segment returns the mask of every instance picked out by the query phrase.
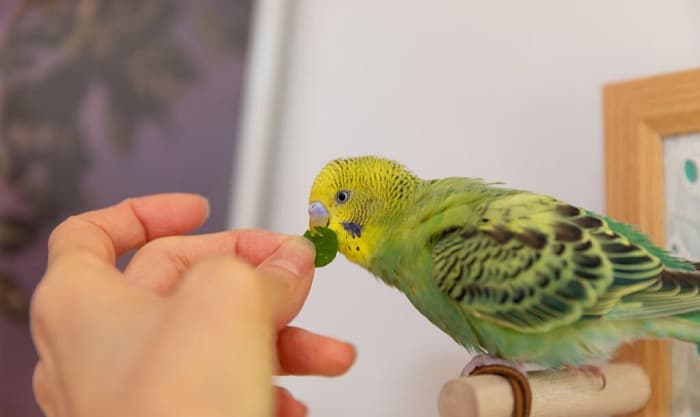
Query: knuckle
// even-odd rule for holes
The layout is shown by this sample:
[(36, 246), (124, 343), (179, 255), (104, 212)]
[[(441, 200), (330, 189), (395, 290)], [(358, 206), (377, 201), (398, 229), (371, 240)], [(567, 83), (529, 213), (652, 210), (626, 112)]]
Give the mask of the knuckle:
[(162, 255), (169, 264), (174, 268), (176, 272), (180, 275), (184, 274), (191, 266), (191, 260), (187, 255), (168, 245), (167, 242), (159, 242), (157, 250), (162, 253)]
[(78, 221), (76, 214), (67, 218), (57, 225), (51, 232), (48, 239), (48, 243), (49, 247), (53, 246), (57, 240), (61, 239), (64, 231), (64, 229), (70, 229), (71, 225)]
[(46, 280), (42, 280), (35, 289), (30, 300), (30, 322), (33, 327), (41, 328), (46, 318), (51, 317), (52, 314), (51, 309), (52, 291), (51, 286), (47, 284)]
[(37, 352), (41, 356), (46, 354), (48, 343), (51, 338), (51, 332), (52, 320), (55, 320), (57, 313), (52, 305), (54, 297), (52, 296), (52, 292), (49, 285), (43, 280), (36, 288), (30, 301), (30, 333)]
[(48, 416), (53, 415), (50, 404), (50, 395), (49, 382), (45, 379), (47, 378), (46, 371), (44, 364), (40, 361), (35, 367), (32, 378), (32, 385), (36, 401), (42, 411)]
[(150, 259), (161, 259), (174, 269), (177, 274), (181, 276), (192, 266), (192, 262), (186, 251), (183, 251), (178, 244), (180, 236), (176, 237), (165, 237), (156, 239), (149, 242), (139, 250), (144, 257)]
[[(50, 266), (37, 285), (30, 299), (30, 324), (39, 328), (45, 328), (55, 322), (59, 322), (66, 318), (66, 314), (70, 314), (79, 303), (75, 302), (79, 300), (84, 302), (87, 298), (86, 292), (91, 290), (84, 287), (88, 281), (78, 272), (74, 261), (69, 257), (63, 257)], [(81, 263), (81, 268), (86, 269), (87, 260)]]

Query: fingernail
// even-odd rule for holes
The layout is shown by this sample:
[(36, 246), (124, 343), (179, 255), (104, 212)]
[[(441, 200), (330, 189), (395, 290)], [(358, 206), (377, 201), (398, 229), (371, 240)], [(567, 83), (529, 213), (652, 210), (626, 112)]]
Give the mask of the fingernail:
[(274, 266), (285, 270), (296, 276), (300, 276), (301, 273), (313, 268), (313, 264), (315, 256), (315, 250), (313, 244), (306, 238), (295, 236), (291, 236), (283, 242), (281, 246), (270, 257), (261, 267)]
[(205, 213), (205, 218), (208, 219), (209, 219), (211, 212), (211, 207), (209, 199), (203, 196), (201, 196), (202, 199), (205, 205), (206, 215)]

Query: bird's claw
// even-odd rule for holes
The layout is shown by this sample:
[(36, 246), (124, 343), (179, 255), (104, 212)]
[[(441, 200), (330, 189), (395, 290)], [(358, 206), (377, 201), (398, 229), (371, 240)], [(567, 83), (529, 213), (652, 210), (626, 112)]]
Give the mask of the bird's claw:
[(599, 379), (600, 383), (600, 389), (602, 390), (606, 387), (607, 383), (606, 376), (599, 367), (591, 365), (584, 365), (579, 367), (569, 366), (564, 367), (573, 372), (583, 372), (586, 376), (594, 378)]

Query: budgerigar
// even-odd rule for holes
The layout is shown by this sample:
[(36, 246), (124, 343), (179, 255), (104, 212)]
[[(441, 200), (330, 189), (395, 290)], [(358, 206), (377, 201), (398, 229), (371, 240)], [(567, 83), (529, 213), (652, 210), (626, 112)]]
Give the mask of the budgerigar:
[(700, 343), (700, 275), (697, 264), (674, 257), (629, 225), (541, 194), (505, 188), (476, 179), (455, 177), (435, 180), (422, 180), (396, 162), (376, 157), (337, 159), (327, 164), (314, 179), (309, 201), (310, 227), (327, 226), (337, 233), (340, 253), (402, 292), (425, 317), (470, 351), (481, 352), (516, 363), (535, 363), (545, 367), (580, 366), (596, 359), (608, 358), (622, 342), (643, 338), (673, 338)]

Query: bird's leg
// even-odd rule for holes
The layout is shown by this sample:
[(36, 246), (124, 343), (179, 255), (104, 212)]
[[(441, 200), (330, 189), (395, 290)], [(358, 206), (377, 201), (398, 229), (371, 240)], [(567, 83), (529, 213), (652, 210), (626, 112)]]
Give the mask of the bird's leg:
[(598, 379), (600, 382), (601, 387), (600, 388), (602, 391), (606, 386), (606, 376), (599, 367), (591, 365), (585, 365), (577, 367), (569, 365), (565, 365), (564, 368), (569, 371), (574, 372), (579, 372), (583, 373), (587, 376)]
[(463, 369), (460, 376), (466, 376), (470, 375), (479, 368), (490, 366), (499, 366), (511, 369), (520, 373), (523, 377), (527, 378), (527, 371), (524, 365), (519, 363), (515, 363), (504, 359), (488, 355), (489, 354), (482, 354), (474, 357)]

